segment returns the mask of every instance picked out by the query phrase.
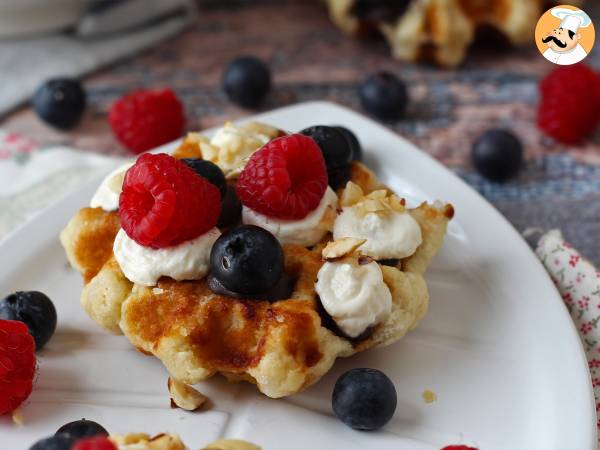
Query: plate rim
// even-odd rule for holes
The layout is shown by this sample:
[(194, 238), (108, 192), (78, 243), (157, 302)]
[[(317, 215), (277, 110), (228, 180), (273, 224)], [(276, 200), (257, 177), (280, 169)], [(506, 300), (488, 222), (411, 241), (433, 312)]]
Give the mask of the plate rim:
[[(365, 122), (382, 133), (390, 135), (402, 142), (406, 149), (418, 158), (442, 171), (466, 193), (488, 208), (495, 217), (496, 221), (512, 234), (523, 255), (528, 254), (526, 264), (533, 263), (539, 279), (544, 281), (553, 293), (553, 298), (547, 300), (561, 310), (560, 319), (564, 325), (563, 330), (573, 342), (573, 351), (577, 352), (581, 370), (585, 375), (581, 389), (587, 391), (588, 404), (587, 413), (591, 420), (586, 429), (580, 431), (588, 436), (590, 450), (597, 448), (597, 432), (594, 396), (587, 360), (579, 334), (558, 292), (542, 264), (524, 239), (508, 220), (484, 197), (451, 170), (420, 148), (399, 134), (370, 118), (347, 107), (328, 101), (309, 101), (286, 106), (240, 118), (231, 122), (238, 123), (264, 120), (275, 115), (317, 108), (325, 108), (334, 111), (343, 111), (344, 114), (353, 116), (358, 120)], [(16, 253), (19, 260), (19, 247), (22, 243), (22, 236), (36, 235), (36, 229), (46, 228), (47, 223), (57, 222), (52, 210), (68, 208), (80, 191), (98, 183), (105, 174), (101, 174), (84, 183), (38, 212), (32, 217), (6, 235), (0, 242), (0, 262), (16, 262), (9, 255)], [(150, 150), (152, 153), (172, 151), (182, 139), (182, 138)], [(200, 130), (206, 133), (214, 132), (218, 126)], [(33, 243), (29, 245), (30, 250), (36, 247)], [(21, 256), (25, 260), (27, 253)]]

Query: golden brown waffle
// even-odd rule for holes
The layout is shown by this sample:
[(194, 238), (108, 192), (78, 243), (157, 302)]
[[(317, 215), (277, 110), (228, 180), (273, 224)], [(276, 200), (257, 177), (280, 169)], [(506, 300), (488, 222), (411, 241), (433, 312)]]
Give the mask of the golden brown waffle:
[(169, 434), (160, 434), (155, 436), (139, 433), (122, 435), (116, 434), (109, 437), (110, 440), (121, 449), (144, 450), (187, 450), (187, 448), (182, 442), (178, 436)]
[[(121, 449), (126, 450), (189, 450), (183, 443), (177, 435), (167, 434), (160, 434), (155, 436), (139, 433), (133, 433), (124, 435), (115, 434), (108, 438)], [(231, 439), (220, 439), (203, 447), (204, 450), (261, 450), (260, 447), (246, 441)]]
[[(450, 205), (431, 206), (425, 203), (410, 212), (421, 225), (423, 243), (412, 256), (398, 262), (397, 267), (382, 266), (383, 277), (392, 294), (392, 313), (384, 322), (375, 326), (368, 337), (357, 342), (338, 335), (324, 324), (314, 286), (322, 262), (320, 248), (311, 250), (293, 245), (284, 246), (285, 272), (296, 281), (290, 299), (273, 302), (237, 299), (216, 295), (208, 288), (206, 280), (178, 282), (163, 277), (154, 288), (134, 285), (125, 278), (112, 254), (112, 244), (118, 229), (117, 213), (85, 207), (75, 215), (61, 234), (61, 241), (73, 266), (84, 275), (85, 284), (81, 297), (82, 306), (93, 320), (113, 333), (124, 333), (136, 348), (161, 359), (173, 378), (192, 385), (219, 372), (232, 381), (246, 380), (256, 384), (260, 391), (271, 397), (282, 397), (297, 393), (315, 382), (329, 370), (337, 357), (345, 357), (373, 347), (387, 345), (398, 340), (417, 325), (427, 310), (429, 296), (422, 274), (432, 258), (441, 246), (448, 222), (454, 214)], [(381, 185), (372, 172), (357, 162), (352, 169), (352, 178), (367, 193)]]
[(477, 27), (490, 26), (501, 32), (514, 44), (532, 43), (535, 26), (541, 14), (545, 2), (541, 0), (434, 0), (390, 1), (382, 7), (382, 2), (371, 2), (356, 0), (327, 0), (330, 15), (334, 23), (347, 33), (360, 34), (366, 29), (375, 28), (383, 34), (390, 45), (394, 56), (400, 59), (412, 61), (423, 58), (432, 59), (441, 65), (452, 66), (459, 64), (463, 60), (469, 45), (473, 42)]

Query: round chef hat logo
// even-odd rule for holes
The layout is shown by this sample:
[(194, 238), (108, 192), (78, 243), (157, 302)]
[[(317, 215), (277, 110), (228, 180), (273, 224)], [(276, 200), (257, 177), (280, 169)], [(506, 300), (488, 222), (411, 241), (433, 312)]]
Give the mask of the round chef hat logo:
[(561, 5), (547, 10), (538, 21), (535, 32), (535, 41), (539, 51), (550, 62), (560, 65), (571, 65), (582, 61), (592, 49), (595, 41), (595, 29), (590, 17), (582, 10), (574, 6), (568, 5)]

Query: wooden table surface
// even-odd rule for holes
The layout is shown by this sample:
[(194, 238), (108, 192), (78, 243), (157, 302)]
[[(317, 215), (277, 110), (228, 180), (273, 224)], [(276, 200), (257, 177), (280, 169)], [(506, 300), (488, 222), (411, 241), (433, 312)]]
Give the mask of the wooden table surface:
[[(261, 111), (306, 100), (327, 99), (361, 111), (356, 92), (357, 83), (376, 70), (386, 69), (402, 77), (409, 86), (411, 103), (405, 119), (387, 125), (455, 170), (490, 200), (521, 230), (530, 227), (561, 227), (569, 239), (595, 261), (600, 262), (600, 167), (600, 134), (579, 147), (566, 148), (543, 136), (535, 126), (538, 79), (554, 67), (539, 55), (533, 45), (525, 48), (497, 51), (480, 44), (459, 69), (451, 70), (400, 62), (390, 58), (386, 44), (376, 39), (361, 41), (345, 36), (331, 24), (322, 5), (311, 1), (272, 1), (200, 2), (198, 17), (193, 26), (178, 36), (136, 57), (120, 62), (85, 79), (89, 108), (80, 126), (70, 133), (59, 133), (43, 125), (29, 107), (22, 108), (5, 119), (0, 126), (32, 137), (45, 144), (60, 143), (91, 151), (125, 155), (126, 151), (113, 138), (106, 120), (107, 111), (114, 100), (134, 88), (168, 86), (173, 87), (186, 105), (189, 130), (201, 129), (253, 113), (230, 104), (220, 89), (221, 72), (228, 61), (241, 54), (255, 55), (269, 62), (274, 78), (274, 88)], [(471, 171), (468, 156), (473, 138), (491, 126), (511, 128), (524, 142), (528, 164), (518, 179), (505, 185), (490, 184)], [(600, 68), (600, 51), (597, 47), (586, 60), (588, 64)], [(590, 17), (600, 19), (600, 2), (593, 1), (587, 8)]]

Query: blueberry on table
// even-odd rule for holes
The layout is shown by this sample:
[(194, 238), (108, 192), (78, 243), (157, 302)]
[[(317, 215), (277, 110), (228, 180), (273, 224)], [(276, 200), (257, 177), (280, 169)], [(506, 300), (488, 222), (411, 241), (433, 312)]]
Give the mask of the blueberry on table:
[(523, 148), (521, 142), (514, 134), (507, 130), (499, 129), (492, 129), (483, 133), (474, 143), (472, 147), (471, 158), (473, 165), (478, 172), (485, 177), (493, 181), (502, 182), (514, 177), (517, 175), (523, 163)]
[(39, 441), (29, 448), (29, 450), (71, 450), (73, 446), (76, 442), (77, 438), (66, 433), (61, 434), (46, 438)]
[(238, 197), (234, 185), (226, 185), (226, 192), (222, 199), (221, 208), (221, 213), (218, 220), (217, 225), (219, 228), (223, 228), (238, 224), (240, 220), (242, 212), (242, 204)]
[(340, 376), (335, 385), (332, 396), (332, 404), (335, 415), (344, 423), (351, 428), (359, 430), (375, 430), (384, 426), (393, 417), (397, 404), (397, 396), (395, 388), (391, 380), (379, 370), (366, 368), (357, 368), (349, 371)]
[(257, 58), (250, 56), (244, 56), (237, 58), (230, 63), (223, 74), (223, 89), (230, 100), (244, 107), (251, 108), (258, 106), (265, 98), (271, 87), (271, 75), (268, 66), (262, 61)]
[(96, 422), (90, 420), (83, 419), (71, 422), (64, 425), (58, 429), (55, 435), (63, 434), (67, 434), (78, 439), (81, 438), (99, 436), (108, 436), (109, 434), (105, 428)]
[(302, 130), (300, 133), (313, 139), (319, 147), (323, 155), (328, 173), (329, 184), (334, 190), (344, 183), (348, 180), (340, 180), (337, 174), (348, 171), (349, 164), (352, 160), (353, 156), (353, 152), (351, 144), (345, 134), (336, 127), (320, 125), (316, 125)]
[(374, 116), (382, 120), (391, 121), (399, 119), (405, 112), (408, 102), (408, 95), (405, 83), (394, 75), (388, 72), (379, 72), (370, 76), (360, 85), (358, 90), (359, 98), (364, 109)]
[(210, 161), (199, 158), (187, 158), (180, 160), (183, 162), (200, 176), (206, 179), (218, 188), (221, 194), (221, 198), (225, 197), (227, 189), (226, 179), (221, 169), (215, 164)]
[(50, 340), (55, 331), (57, 323), (57, 315), (56, 310), (51, 300), (43, 293), (36, 291), (18, 291), (0, 300), (0, 319), (21, 321), (27, 325), (31, 334), (35, 341), (37, 351), (41, 350), (46, 343)]
[(340, 126), (335, 126), (335, 128), (343, 134), (346, 138), (349, 144), (352, 151), (352, 161), (362, 161), (363, 157), (362, 148), (360, 142), (356, 136), (352, 131), (347, 128)]
[(283, 273), (284, 256), (282, 248), (277, 239), (271, 233), (264, 229), (253, 225), (242, 225), (222, 234), (213, 245), (210, 256), (211, 273), (225, 289), (240, 294), (259, 294), (268, 291), (278, 283)]
[(47, 123), (57, 128), (65, 130), (69, 129), (76, 125), (80, 119), (86, 105), (86, 94), (80, 82), (76, 79), (64, 78), (55, 78), (47, 81), (38, 88), (33, 97), (33, 106), (39, 117)]

